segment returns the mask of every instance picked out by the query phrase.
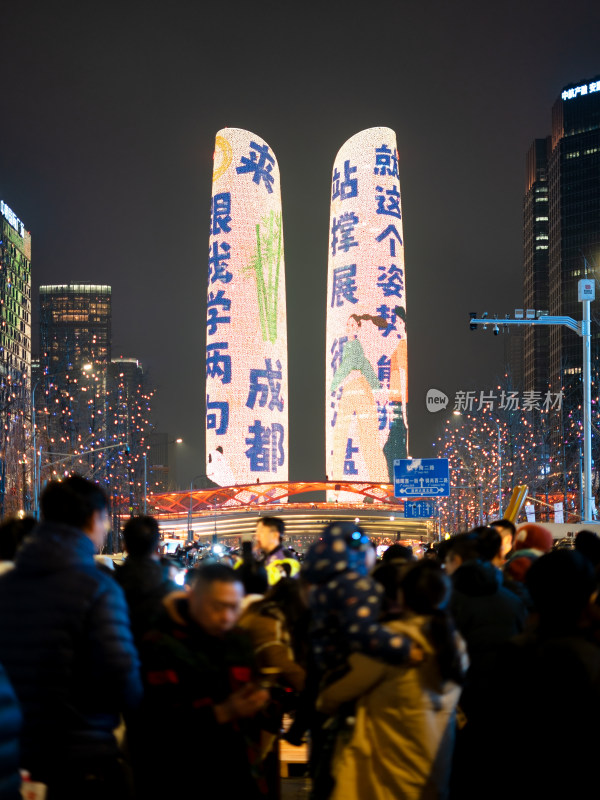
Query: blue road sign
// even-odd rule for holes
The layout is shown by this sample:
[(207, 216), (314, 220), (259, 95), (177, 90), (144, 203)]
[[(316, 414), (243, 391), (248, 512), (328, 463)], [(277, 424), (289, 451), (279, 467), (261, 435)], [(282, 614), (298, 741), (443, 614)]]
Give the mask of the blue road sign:
[(410, 501), (406, 500), (404, 506), (404, 514), (405, 518), (431, 518), (437, 516), (435, 504), (433, 502), (424, 500), (416, 501)]
[(448, 497), (450, 492), (449, 463), (448, 459), (438, 458), (440, 459), (400, 459), (394, 461), (394, 496), (400, 498), (409, 498)]

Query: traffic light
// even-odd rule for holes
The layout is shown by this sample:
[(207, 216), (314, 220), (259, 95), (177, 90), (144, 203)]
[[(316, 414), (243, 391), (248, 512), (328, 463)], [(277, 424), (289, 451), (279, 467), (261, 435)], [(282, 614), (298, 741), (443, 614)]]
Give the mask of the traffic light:
[[(469, 316), (471, 320), (477, 318), (477, 312), (470, 312)], [(471, 321), (470, 326), (469, 325), (470, 330), (476, 330), (477, 328), (477, 324), (472, 322)]]

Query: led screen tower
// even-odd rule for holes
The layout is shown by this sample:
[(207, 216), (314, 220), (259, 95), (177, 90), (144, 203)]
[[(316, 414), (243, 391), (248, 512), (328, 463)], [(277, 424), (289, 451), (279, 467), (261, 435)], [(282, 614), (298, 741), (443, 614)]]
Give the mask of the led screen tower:
[(326, 354), (326, 470), (329, 480), (392, 482), (394, 459), (406, 457), (408, 445), (406, 307), (403, 238), (397, 151), (395, 132), (387, 128), (371, 128), (355, 135), (344, 144), (335, 158), (332, 183), (329, 237)]
[(227, 128), (217, 133), (214, 160), (208, 279), (206, 367), (206, 418), (207, 476), (220, 486), (288, 480), (288, 386), (284, 256), (279, 171), (275, 155), (263, 139), (245, 130)]

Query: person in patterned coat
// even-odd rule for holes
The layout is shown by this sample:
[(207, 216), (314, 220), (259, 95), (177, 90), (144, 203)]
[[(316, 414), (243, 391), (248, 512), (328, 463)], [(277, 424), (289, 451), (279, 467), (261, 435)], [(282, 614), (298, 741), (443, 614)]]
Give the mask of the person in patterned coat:
[(311, 546), (303, 563), (302, 576), (310, 584), (309, 603), (312, 616), (311, 627), (311, 643), (316, 664), (320, 672), (325, 673), (344, 665), (351, 653), (359, 651), (395, 664), (411, 659), (419, 661), (422, 656), (421, 649), (412, 643), (409, 638), (396, 635), (380, 623), (383, 588), (370, 576), (369, 571), (375, 562), (375, 552), (368, 538), (360, 527), (350, 522), (337, 522), (328, 526), (318, 541)]

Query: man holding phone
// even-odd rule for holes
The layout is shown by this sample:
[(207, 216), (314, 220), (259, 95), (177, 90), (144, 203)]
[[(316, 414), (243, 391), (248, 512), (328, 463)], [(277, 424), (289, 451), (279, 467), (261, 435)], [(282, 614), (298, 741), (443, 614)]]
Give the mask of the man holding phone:
[(234, 569), (218, 563), (211, 563), (199, 568), (189, 593), (175, 593), (166, 599), (164, 610), (153, 629), (145, 636), (141, 646), (142, 670), (146, 693), (140, 714), (132, 723), (132, 751), (138, 787), (142, 796), (192, 796), (201, 792), (203, 796), (242, 796), (249, 799), (260, 796), (256, 768), (260, 729), (253, 719), (269, 700), (269, 693), (255, 682), (253, 651), (245, 635), (236, 629), (244, 590)]

